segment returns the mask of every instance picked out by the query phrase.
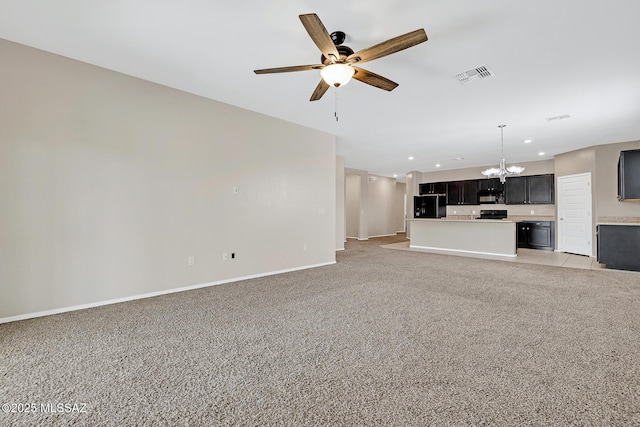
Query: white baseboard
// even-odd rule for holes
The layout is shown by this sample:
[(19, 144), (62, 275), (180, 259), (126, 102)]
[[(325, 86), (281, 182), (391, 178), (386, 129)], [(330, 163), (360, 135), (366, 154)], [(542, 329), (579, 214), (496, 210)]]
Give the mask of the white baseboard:
[(391, 236), (395, 236), (398, 234), (396, 233), (393, 233), (389, 234), (385, 234), (381, 235), (369, 236), (369, 238), (387, 237)]
[(506, 254), (486, 252), (465, 250), (453, 249), (438, 248), (425, 246), (411, 245), (409, 247), (413, 249), (419, 249), (432, 251), (435, 253), (439, 253), (444, 254), (448, 253), (455, 254), (466, 254), (479, 255), (499, 257), (513, 258), (517, 257), (517, 254)]
[(269, 272), (206, 283), (160, 291), (125, 297), (72, 306), (53, 309), (2, 318), (0, 318), (0, 324), (63, 313), (108, 305), (130, 301), (158, 296), (192, 290), (235, 282), (285, 273), (336, 264), (336, 260), (331, 262), (323, 263), (288, 269)]

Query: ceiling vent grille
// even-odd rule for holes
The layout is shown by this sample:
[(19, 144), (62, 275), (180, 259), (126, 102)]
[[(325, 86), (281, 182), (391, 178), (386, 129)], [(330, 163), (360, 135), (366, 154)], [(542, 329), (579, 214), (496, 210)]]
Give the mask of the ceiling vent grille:
[(495, 76), (495, 74), (484, 65), (472, 69), (455, 75), (456, 77), (461, 84), (468, 84), (476, 80), (483, 79)]
[(562, 120), (567, 119), (571, 117), (569, 114), (565, 114), (563, 115), (555, 116), (546, 118), (547, 121), (549, 122)]

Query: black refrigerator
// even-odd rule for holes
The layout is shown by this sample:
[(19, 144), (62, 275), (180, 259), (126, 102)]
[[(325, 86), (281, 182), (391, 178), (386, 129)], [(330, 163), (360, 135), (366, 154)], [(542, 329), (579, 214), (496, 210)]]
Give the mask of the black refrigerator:
[(414, 218), (437, 218), (446, 217), (446, 196), (442, 195), (435, 194), (431, 195), (419, 196), (414, 196)]

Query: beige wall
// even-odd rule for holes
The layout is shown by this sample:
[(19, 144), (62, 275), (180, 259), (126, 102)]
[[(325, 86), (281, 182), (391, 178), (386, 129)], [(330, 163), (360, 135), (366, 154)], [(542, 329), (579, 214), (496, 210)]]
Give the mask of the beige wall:
[(368, 188), (368, 202), (366, 206), (366, 210), (368, 219), (368, 237), (392, 235), (396, 234), (397, 230), (396, 221), (396, 210), (395, 206), (396, 198), (396, 179), (379, 176), (369, 175), (367, 180)]
[[(336, 165), (334, 136), (2, 40), (0, 40), (0, 209), (0, 319), (168, 291), (179, 288), (335, 262), (336, 241)], [(222, 252), (236, 252), (235, 260), (222, 261)], [(195, 256), (195, 266), (186, 265), (189, 256)]]
[(591, 172), (592, 176), (592, 180), (595, 181), (596, 169), (596, 165), (595, 146), (567, 153), (560, 154), (555, 156), (555, 172), (557, 177)]
[(346, 237), (359, 239), (360, 235), (359, 230), (360, 230), (361, 202), (361, 193), (362, 179), (361, 175), (351, 173), (345, 175), (345, 203), (346, 225)]

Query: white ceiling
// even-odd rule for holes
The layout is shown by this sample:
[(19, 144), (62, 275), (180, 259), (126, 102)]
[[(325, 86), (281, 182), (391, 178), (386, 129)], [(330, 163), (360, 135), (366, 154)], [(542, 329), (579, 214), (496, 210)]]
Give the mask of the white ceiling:
[[(640, 1), (636, 0), (413, 0), (363, 1), (259, 0), (239, 1), (199, 0), (0, 0), (0, 37), (337, 135), (337, 153), (345, 157), (345, 166), (401, 179), (408, 170), (433, 171), (437, 162), (445, 169), (495, 165), (500, 158), (499, 124), (505, 123), (505, 154), (508, 164), (552, 158), (557, 154), (589, 146), (640, 139)], [(320, 53), (305, 31), (297, 15), (316, 12), (329, 31), (341, 30), (347, 34), (346, 44), (356, 51), (422, 27), (430, 39), (425, 43), (363, 65), (367, 69), (399, 83), (399, 87), (390, 93), (355, 81), (338, 89), (331, 88), (319, 102), (308, 101), (320, 78), (318, 70), (255, 76), (253, 69), (320, 63)], [(461, 85), (454, 75), (485, 64), (496, 76)], [(567, 114), (571, 118), (548, 122), (548, 118)], [(340, 121), (333, 119), (336, 103)]]

